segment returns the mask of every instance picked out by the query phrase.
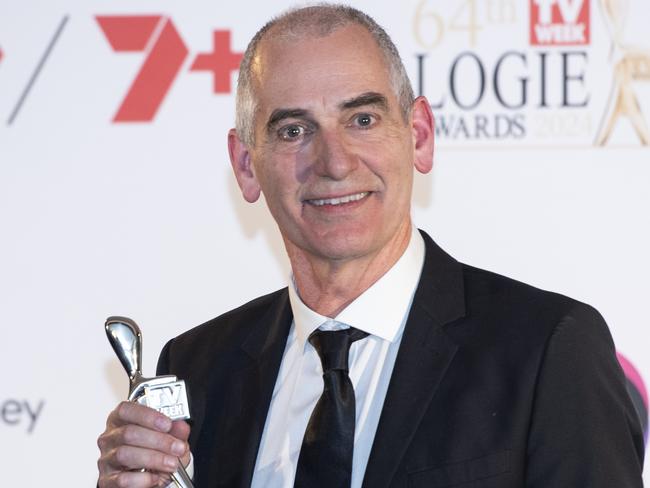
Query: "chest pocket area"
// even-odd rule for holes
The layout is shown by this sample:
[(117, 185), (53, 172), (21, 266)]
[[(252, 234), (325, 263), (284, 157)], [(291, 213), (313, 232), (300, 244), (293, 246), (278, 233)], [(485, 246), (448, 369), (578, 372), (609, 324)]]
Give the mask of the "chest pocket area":
[[(505, 451), (478, 458), (410, 472), (408, 476), (408, 488), (421, 488), (423, 487), (434, 488), (450, 487), (478, 481), (490, 479), (510, 471), (511, 463), (510, 451)], [(481, 486), (481, 484), (474, 484), (472, 486)]]

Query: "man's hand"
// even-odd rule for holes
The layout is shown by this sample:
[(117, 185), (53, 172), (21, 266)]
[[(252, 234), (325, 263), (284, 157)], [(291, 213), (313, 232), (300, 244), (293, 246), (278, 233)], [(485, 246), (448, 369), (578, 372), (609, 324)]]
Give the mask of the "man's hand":
[[(101, 456), (98, 461), (99, 475), (98, 488), (147, 488), (165, 486), (170, 482), (170, 474), (178, 469), (179, 457), (185, 466), (189, 463), (190, 455), (187, 441), (190, 431), (189, 425), (183, 421), (172, 421), (164, 415), (150, 408), (131, 402), (122, 402), (110, 414), (107, 420), (106, 430), (97, 438)], [(148, 471), (141, 472), (142, 467)]]

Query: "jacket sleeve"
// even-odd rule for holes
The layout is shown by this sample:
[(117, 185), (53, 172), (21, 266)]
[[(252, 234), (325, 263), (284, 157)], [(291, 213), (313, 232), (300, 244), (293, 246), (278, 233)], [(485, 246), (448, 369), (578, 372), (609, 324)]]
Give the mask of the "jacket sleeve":
[(642, 473), (644, 447), (639, 416), (628, 394), (624, 376), (616, 358), (614, 345), (605, 321), (596, 310), (583, 304), (578, 304), (559, 321), (548, 341), (536, 384), (533, 412), (528, 439), (526, 482), (526, 488), (643, 488)]

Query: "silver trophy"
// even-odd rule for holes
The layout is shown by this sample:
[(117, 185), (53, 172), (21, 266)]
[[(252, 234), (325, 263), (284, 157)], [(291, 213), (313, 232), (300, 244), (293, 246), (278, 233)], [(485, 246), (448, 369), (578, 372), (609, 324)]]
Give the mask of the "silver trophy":
[[(182, 419), (189, 419), (190, 415), (185, 382), (173, 375), (169, 375), (147, 378), (142, 376), (142, 335), (138, 326), (133, 320), (123, 317), (113, 316), (106, 319), (105, 328), (108, 339), (129, 377), (129, 391), (128, 400), (150, 407), (168, 416), (173, 420)], [(180, 461), (178, 470), (172, 474), (172, 481), (179, 488), (193, 488), (195, 487)]]

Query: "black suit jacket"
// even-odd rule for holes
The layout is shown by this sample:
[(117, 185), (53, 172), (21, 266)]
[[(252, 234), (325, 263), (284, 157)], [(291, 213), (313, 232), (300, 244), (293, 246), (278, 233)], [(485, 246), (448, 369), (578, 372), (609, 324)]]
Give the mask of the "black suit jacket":
[[(637, 414), (629, 398), (607, 326), (596, 310), (566, 297), (546, 292), (495, 274), (456, 262), (423, 233), (426, 245), (425, 263), (399, 350), (363, 482), (363, 488), (431, 487), (500, 488), (642, 488), (643, 441)], [(190, 443), (193, 452), (196, 488), (250, 486), (260, 440), (292, 318), (287, 289), (283, 289), (242, 306), (181, 335), (166, 345), (159, 360), (159, 374), (173, 372), (188, 383), (193, 421)]]

